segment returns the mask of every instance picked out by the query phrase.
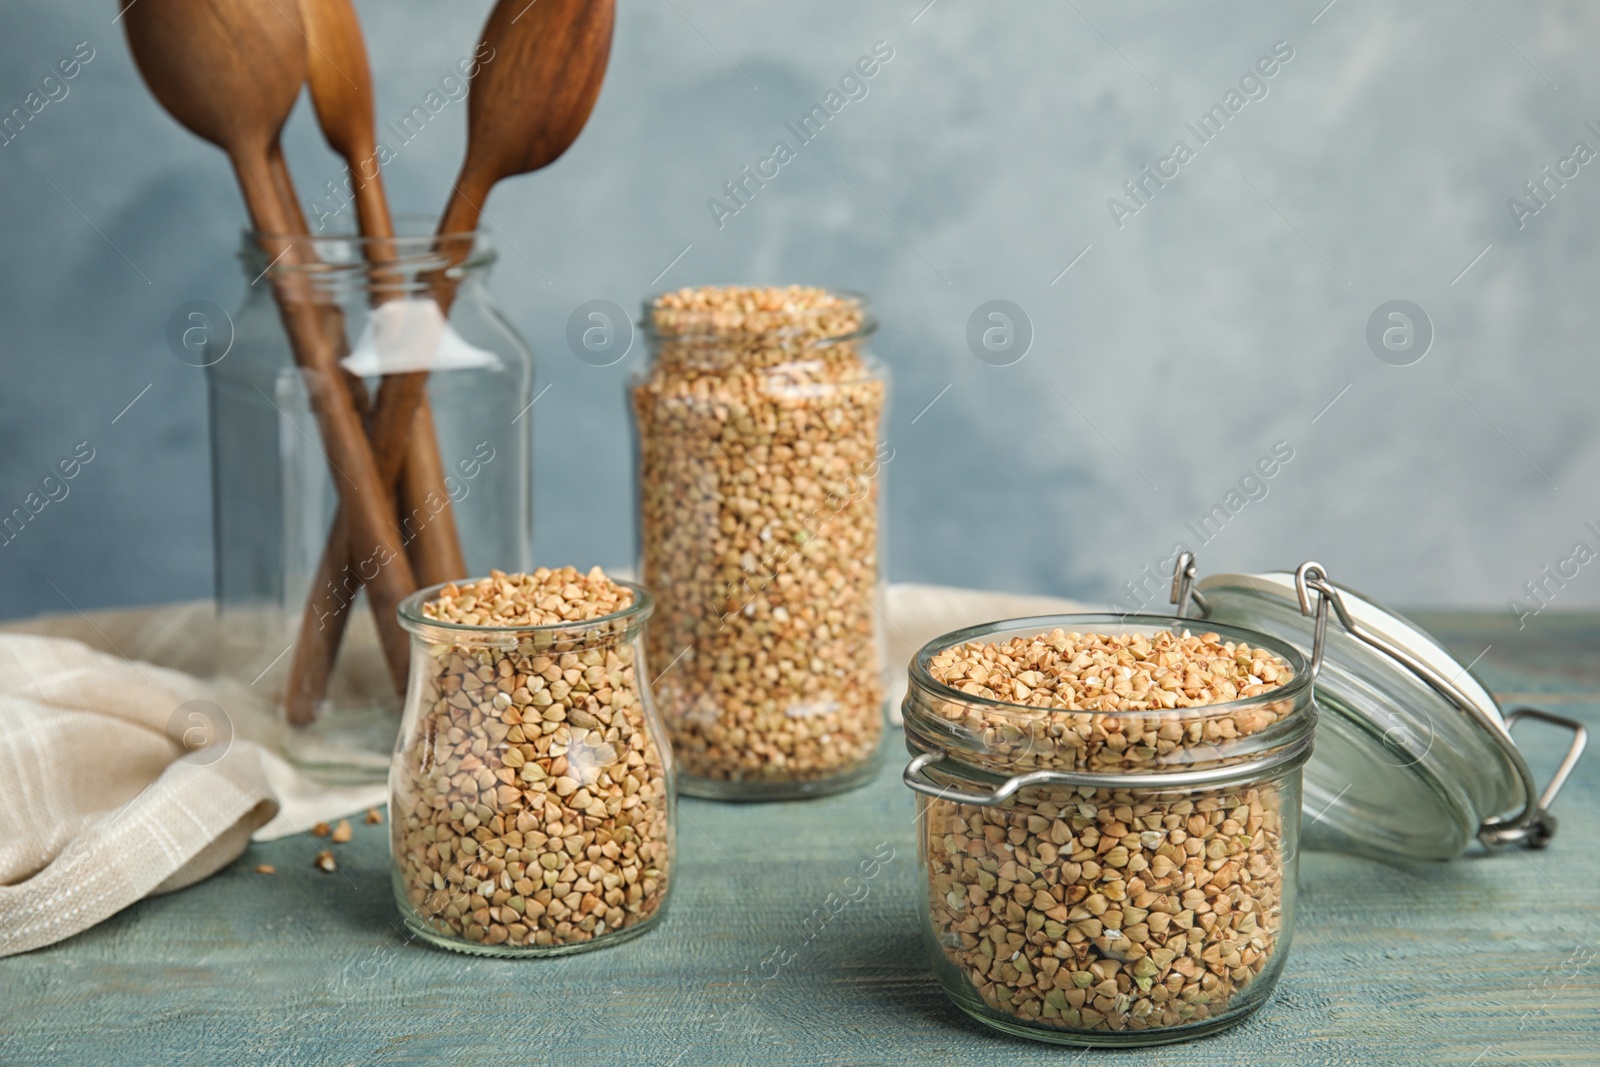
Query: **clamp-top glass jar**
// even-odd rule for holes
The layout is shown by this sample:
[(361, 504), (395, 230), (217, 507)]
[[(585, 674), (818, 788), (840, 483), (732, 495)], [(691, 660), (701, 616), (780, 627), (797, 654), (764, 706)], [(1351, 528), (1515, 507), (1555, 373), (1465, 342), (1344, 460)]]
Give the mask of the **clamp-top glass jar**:
[[(1072, 615), (996, 623), (940, 637), (916, 655), (904, 708), (910, 761), (904, 781), (922, 795), (920, 861), (928, 882), (928, 933), (937, 975), (954, 1002), (983, 1022), (1022, 1036), (1073, 1044), (1151, 1044), (1203, 1035), (1237, 1021), (1267, 999), (1283, 961), (1291, 928), (1301, 803), (1315, 806), (1321, 840), (1306, 845), (1367, 853), (1388, 862), (1454, 858), (1471, 845), (1545, 847), (1558, 827), (1549, 808), (1586, 746), (1586, 729), (1571, 719), (1528, 707), (1505, 714), (1471, 670), (1411, 622), (1331, 580), (1316, 562), (1289, 572), (1214, 575), (1198, 583), (1192, 553), (1177, 556), (1172, 595), (1179, 617)], [(1100, 664), (1075, 660), (1043, 678), (1017, 668), (1038, 650), (1067, 647), (1081, 630), (1120, 635), (1200, 628), (1208, 640), (1249, 648), (1253, 684), (1257, 651), (1269, 651), (1293, 676), (1275, 689), (1179, 710), (1124, 711), (1109, 697), (1090, 712), (993, 699), (989, 673), (951, 675), (951, 651), (1009, 641), (999, 695), (1027, 697), (1041, 685), (1106, 683)], [(1510, 732), (1525, 717), (1570, 730), (1567, 754), (1542, 791)], [(1111, 691), (1142, 707), (1134, 661), (1151, 661), (1144, 649), (1119, 649)]]
[(879, 629), (881, 470), (890, 453), (879, 445), (887, 394), (886, 374), (865, 348), (876, 324), (863, 296), (821, 289), (729, 287), (682, 290), (646, 302), (644, 327), (654, 358), (631, 388), (639, 451), (641, 577), (659, 601), (647, 638), (654, 685), (680, 766), (684, 793), (726, 799), (773, 799), (830, 793), (860, 785), (873, 775), (883, 728), (884, 677)]
[[(904, 707), (907, 744), (914, 755), (904, 779), (919, 795), (919, 864), (928, 892), (925, 933), (938, 979), (957, 1006), (992, 1027), (1034, 1039), (1084, 1045), (1144, 1045), (1189, 1039), (1234, 1024), (1266, 1001), (1283, 966), (1290, 940), (1296, 883), (1301, 774), (1316, 721), (1309, 664), (1291, 645), (1251, 632), (1218, 625), (1202, 638), (1172, 636), (1174, 619), (1148, 616), (1076, 615), (1016, 620), (968, 629), (939, 638), (916, 654)], [(1177, 688), (1226, 669), (1255, 684), (1216, 690), (1239, 698), (1180, 708), (1151, 688), (1146, 710), (1078, 711), (979, 696), (993, 682), (981, 665), (952, 678), (950, 658), (984, 648), (997, 650), (1007, 670), (1051, 658), (1076, 683), (1121, 694), (1177, 671)], [(1016, 701), (1055, 681), (1029, 669), (1010, 693)]]

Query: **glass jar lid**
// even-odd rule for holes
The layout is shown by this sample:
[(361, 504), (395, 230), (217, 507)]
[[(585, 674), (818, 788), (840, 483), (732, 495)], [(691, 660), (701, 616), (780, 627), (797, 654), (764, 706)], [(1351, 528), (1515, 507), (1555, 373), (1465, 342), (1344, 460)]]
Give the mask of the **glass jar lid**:
[[(1557, 830), (1548, 808), (1581, 754), (1587, 734), (1578, 722), (1533, 708), (1503, 713), (1489, 690), (1461, 662), (1421, 628), (1369, 598), (1329, 580), (1324, 567), (1308, 561), (1295, 571), (1213, 575), (1195, 584), (1194, 556), (1183, 552), (1175, 568), (1173, 598), (1182, 617), (1193, 602), (1196, 618), (1244, 627), (1280, 638), (1307, 652), (1315, 682), (1315, 699), (1320, 711), (1315, 749), (1304, 776), (1308, 841), (1320, 838), (1339, 848), (1394, 859), (1450, 859), (1462, 853), (1475, 837), (1491, 848), (1512, 843), (1543, 847)], [(1574, 739), (1561, 765), (1542, 793), (1511, 734), (1512, 725), (1525, 716), (1570, 729)]]

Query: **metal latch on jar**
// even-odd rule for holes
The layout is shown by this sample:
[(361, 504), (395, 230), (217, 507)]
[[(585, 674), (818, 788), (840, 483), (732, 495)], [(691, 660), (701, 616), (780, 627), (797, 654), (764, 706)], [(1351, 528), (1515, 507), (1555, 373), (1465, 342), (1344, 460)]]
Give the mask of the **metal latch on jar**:
[(1313, 740), (1309, 734), (1262, 757), (1224, 765), (1184, 771), (1138, 773), (1039, 770), (1009, 777), (986, 792), (941, 785), (927, 776), (926, 771), (951, 758), (948, 752), (937, 748), (921, 751), (908, 764), (903, 774), (903, 783), (914, 791), (943, 800), (983, 807), (1001, 805), (1023, 789), (1047, 785), (1107, 789), (1171, 790), (1221, 786), (1271, 777), (1304, 763), (1310, 755)]
[[(1480, 825), (1477, 837), (1488, 848), (1515, 844), (1542, 849), (1557, 830), (1557, 820), (1548, 810), (1574, 768), (1587, 743), (1587, 729), (1577, 721), (1535, 708), (1518, 708), (1505, 715), (1503, 726), (1467, 696), (1460, 687), (1414, 656), (1360, 625), (1352, 616), (1339, 589), (1331, 583), (1322, 565), (1308, 560), (1295, 571), (1295, 589), (1302, 615), (1315, 618), (1310, 671), (1314, 681), (1324, 658), (1329, 607), (1349, 634), (1415, 674), (1492, 737), (1516, 772), (1523, 791), (1523, 807), (1516, 815), (1488, 817)], [(1522, 718), (1532, 718), (1571, 730), (1573, 739), (1558, 768), (1542, 792), (1509, 731)], [(1185, 618), (1189, 602), (1206, 612), (1205, 599), (1193, 587), (1197, 571), (1194, 554), (1183, 551), (1175, 562), (1171, 598), (1179, 618)]]

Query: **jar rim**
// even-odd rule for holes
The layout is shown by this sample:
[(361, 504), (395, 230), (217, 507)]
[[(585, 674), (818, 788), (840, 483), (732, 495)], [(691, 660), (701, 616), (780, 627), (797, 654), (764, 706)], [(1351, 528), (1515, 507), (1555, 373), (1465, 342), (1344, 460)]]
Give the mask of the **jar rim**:
[[(643, 300), (641, 316), (636, 326), (650, 343), (720, 343), (736, 344), (754, 338), (783, 339), (803, 332), (802, 324), (810, 318), (824, 314), (837, 314), (838, 308), (816, 308), (793, 312), (795, 327), (757, 332), (726, 333), (706, 330), (667, 334), (656, 330), (653, 311), (658, 300), (681, 289), (665, 289), (646, 295)], [(857, 329), (847, 333), (812, 339), (809, 343), (814, 347), (823, 347), (866, 339), (876, 333), (879, 325), (870, 297), (857, 290), (820, 286), (821, 291), (854, 303), (861, 312), (861, 323)]]
[[(1303, 767), (1310, 760), (1314, 745), (1313, 730), (1304, 730), (1257, 753), (1208, 763), (1199, 767), (1179, 765), (1169, 769), (1150, 771), (1037, 769), (1008, 775), (1003, 769), (970, 763), (949, 750), (928, 744), (914, 734), (907, 733), (906, 744), (913, 757), (903, 773), (901, 782), (916, 792), (940, 799), (981, 806), (1001, 805), (1026, 789), (1042, 787), (1163, 791), (1193, 789), (1213, 789), (1251, 781), (1278, 780)], [(927, 776), (928, 769), (942, 770), (949, 776), (967, 781), (998, 782), (997, 787), (985, 793), (938, 784)], [(947, 761), (952, 767), (940, 768)]]
[[(474, 271), (491, 265), (499, 258), (486, 223), (475, 230), (441, 234), (435, 231), (436, 221), (422, 214), (402, 214), (394, 216), (395, 232), (392, 237), (369, 237), (359, 231), (354, 220), (340, 217), (325, 229), (310, 233), (287, 234), (242, 227), (239, 258), (251, 267), (265, 257), (266, 243), (301, 247), (307, 253), (305, 262), (290, 265), (266, 264), (260, 273), (326, 275), (367, 273), (376, 269), (403, 270), (420, 273), (446, 269)], [(367, 250), (380, 245), (385, 245), (391, 263), (373, 263)], [(458, 261), (441, 252), (441, 248), (466, 247), (468, 253)], [(326, 254), (333, 248), (347, 253), (335, 259)]]
[[(1229, 766), (1263, 767), (1277, 764), (1288, 750), (1309, 750), (1318, 715), (1313, 697), (1315, 677), (1304, 654), (1290, 644), (1252, 629), (1225, 625), (1194, 627), (1193, 621), (1172, 616), (1105, 613), (1066, 613), (998, 621), (953, 631), (925, 645), (913, 659), (903, 708), (908, 746), (942, 750), (961, 775), (994, 776), (1026, 785), (1026, 768), (1037, 768), (1034, 778), (1070, 778), (1107, 783), (1133, 783), (1146, 776), (1176, 785), (1230, 775)], [(970, 694), (934, 679), (928, 666), (934, 654), (975, 640), (997, 636), (1042, 636), (1057, 628), (1079, 632), (1146, 633), (1165, 631), (1215, 634), (1219, 638), (1252, 645), (1279, 656), (1294, 673), (1288, 682), (1251, 697), (1181, 708), (1099, 710), (1041, 707)], [(1100, 724), (1109, 733), (1124, 733), (1130, 723), (1198, 725), (1244, 715), (1256, 722), (1242, 732), (1209, 740), (1202, 746), (1181, 745), (1162, 758), (1124, 763), (1119, 752), (1108, 765), (1084, 764), (1079, 745), (1051, 746), (1041, 754), (1034, 754), (1032, 741), (1021, 754), (1013, 750), (1013, 739), (1032, 738), (1065, 716), (1080, 726)], [(921, 776), (908, 767), (906, 783), (919, 791), (926, 791), (912, 780)], [(981, 728), (968, 721), (973, 714), (984, 720)]]
[(397, 607), (397, 615), (401, 626), (413, 635), (426, 636), (431, 630), (446, 635), (478, 635), (489, 638), (512, 636), (523, 634), (560, 634), (578, 636), (604, 628), (615, 629), (620, 622), (629, 628), (643, 624), (654, 611), (654, 598), (644, 586), (626, 580), (611, 578), (613, 583), (630, 591), (634, 597), (632, 603), (623, 609), (590, 619), (543, 624), (518, 624), (499, 626), (486, 626), (432, 619), (422, 614), (422, 605), (434, 598), (448, 585), (475, 581), (471, 578), (437, 584), (419, 590), (402, 600)]
[[(1278, 702), (1297, 695), (1314, 683), (1309, 662), (1297, 648), (1273, 636), (1243, 627), (1220, 624), (1192, 625), (1200, 620), (1148, 614), (1068, 613), (1003, 620), (979, 624), (941, 635), (924, 645), (913, 657), (909, 671), (912, 688), (908, 690), (907, 703), (913, 690), (920, 689), (937, 698), (1024, 715), (1056, 713), (1123, 718), (1132, 715), (1155, 715), (1203, 718)], [(1273, 652), (1286, 662), (1294, 674), (1288, 682), (1251, 697), (1181, 708), (1096, 710), (1041, 707), (970, 694), (935, 679), (927, 666), (935, 654), (988, 636), (1036, 629), (1040, 635), (1058, 629), (1081, 632), (1105, 632), (1092, 629), (1099, 622), (1115, 627), (1144, 626), (1173, 631), (1212, 633)]]

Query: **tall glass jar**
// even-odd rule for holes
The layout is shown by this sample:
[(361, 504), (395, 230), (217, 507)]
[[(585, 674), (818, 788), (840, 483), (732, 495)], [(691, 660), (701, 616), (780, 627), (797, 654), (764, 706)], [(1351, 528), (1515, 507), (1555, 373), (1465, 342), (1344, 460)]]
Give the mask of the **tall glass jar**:
[(1034, 1039), (1080, 1045), (1141, 1045), (1186, 1040), (1235, 1024), (1267, 1000), (1283, 967), (1290, 943), (1296, 886), (1302, 766), (1309, 757), (1316, 715), (1308, 660), (1291, 645), (1248, 630), (1209, 625), (1217, 640), (1272, 653), (1292, 672), (1289, 682), (1249, 698), (1170, 710), (1098, 712), (1060, 710), (988, 699), (936, 680), (929, 664), (942, 653), (971, 644), (1049, 641), (1053, 632), (1147, 636), (1175, 629), (1175, 619), (1148, 616), (1074, 615), (1001, 622), (948, 634), (925, 646), (913, 660), (904, 708), (907, 744), (914, 756), (904, 778), (919, 794), (919, 864), (927, 895), (924, 933), (937, 977), (954, 1004), (991, 1027)]
[(882, 470), (893, 453), (880, 443), (886, 415), (887, 374), (866, 348), (876, 325), (864, 296), (822, 289), (725, 287), (684, 290), (646, 301), (643, 324), (653, 359), (631, 385), (637, 433), (642, 580), (657, 596), (658, 612), (648, 634), (648, 657), (686, 793), (722, 799), (776, 799), (839, 792), (871, 778), (883, 730), (884, 677), (880, 631)]
[(673, 758), (655, 712), (643, 660), (643, 629), (653, 607), (650, 595), (636, 584), (617, 582), (633, 596), (624, 609), (589, 621), (533, 626), (469, 626), (431, 619), (422, 608), (441, 588), (425, 589), (401, 603), (400, 618), (412, 637), (411, 680), (390, 780), (393, 888), (407, 926), (430, 943), (469, 953), (505, 956), (557, 955), (618, 943), (645, 931), (660, 920), (672, 882), (674, 787)]
[[(497, 256), (482, 233), (434, 237), (423, 220), (400, 219), (400, 237), (380, 245), (347, 233), (296, 239), (245, 234), (240, 257), (246, 284), (244, 302), (228, 324), (212, 324), (204, 350), (210, 407), (219, 670), (284, 703), (307, 625), (338, 649), (320, 699), (306, 700), (308, 725), (282, 729), (280, 747), (292, 761), (330, 781), (381, 780), (387, 772), (401, 697), (386, 666), (361, 586), (365, 563), (353, 553), (339, 565), (322, 558), (339, 504), (303, 377), (285, 336), (275, 298), (312, 300), (324, 327), (342, 343), (344, 369), (359, 407), (373, 400), (389, 376), (428, 370), (426, 397), (409, 437), (436, 440), (439, 464), (431, 491), (408, 460), (396, 485), (397, 524), (411, 554), (428, 526), (452, 516), (469, 570), (524, 569), (531, 557), (531, 351), (493, 302), (485, 282)], [(276, 261), (261, 250), (290, 243), (306, 254)], [(454, 290), (447, 319), (434, 299)]]

